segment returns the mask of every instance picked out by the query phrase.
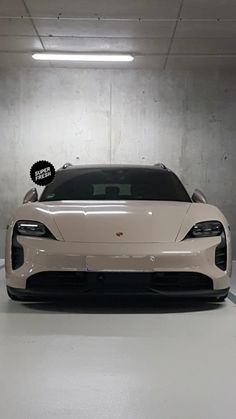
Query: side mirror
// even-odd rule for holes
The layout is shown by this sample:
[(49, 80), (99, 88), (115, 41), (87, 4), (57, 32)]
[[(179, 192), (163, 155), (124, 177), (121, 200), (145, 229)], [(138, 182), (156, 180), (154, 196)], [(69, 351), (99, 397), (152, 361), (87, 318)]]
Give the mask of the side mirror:
[(26, 194), (23, 200), (23, 204), (30, 203), (32, 203), (38, 201), (38, 194), (36, 188), (31, 188)]
[(206, 204), (207, 202), (206, 196), (199, 190), (197, 189), (196, 188), (192, 196), (192, 201), (196, 203), (201, 203)]

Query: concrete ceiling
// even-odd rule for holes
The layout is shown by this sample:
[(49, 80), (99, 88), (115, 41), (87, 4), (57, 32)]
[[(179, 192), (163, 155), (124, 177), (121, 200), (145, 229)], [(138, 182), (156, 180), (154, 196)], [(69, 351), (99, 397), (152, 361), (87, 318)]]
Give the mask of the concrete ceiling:
[(74, 63), (60, 63), (40, 62), (33, 60), (31, 56), (32, 52), (46, 51), (75, 52), (123, 52), (135, 54), (135, 59), (132, 63), (112, 64), (95, 64), (96, 67), (123, 68), (162, 68), (166, 69), (199, 68), (236, 68), (236, 0), (80, 0), (0, 0), (0, 66), (61, 66), (92, 67), (93, 65)]

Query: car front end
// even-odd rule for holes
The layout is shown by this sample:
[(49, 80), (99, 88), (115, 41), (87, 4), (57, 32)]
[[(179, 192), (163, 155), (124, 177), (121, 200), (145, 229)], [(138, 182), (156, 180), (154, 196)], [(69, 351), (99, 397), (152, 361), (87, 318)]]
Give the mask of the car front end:
[(103, 201), (73, 201), (38, 202), (24, 205), (18, 209), (8, 225), (6, 245), (6, 276), (9, 295), (14, 299), (26, 300), (59, 297), (63, 298), (89, 294), (142, 294), (162, 296), (200, 297), (222, 299), (227, 295), (230, 286), (231, 264), (231, 243), (229, 225), (222, 213), (215, 206), (185, 202), (123, 200)]

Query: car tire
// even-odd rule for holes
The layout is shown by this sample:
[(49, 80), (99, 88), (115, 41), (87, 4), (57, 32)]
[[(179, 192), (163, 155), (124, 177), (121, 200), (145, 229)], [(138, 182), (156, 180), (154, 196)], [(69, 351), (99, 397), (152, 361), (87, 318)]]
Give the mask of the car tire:
[(210, 301), (217, 302), (224, 302), (228, 296), (228, 291), (227, 293), (223, 295), (218, 297), (214, 297), (210, 298)]
[(228, 293), (226, 294), (225, 295), (218, 298), (217, 301), (220, 302), (224, 302), (227, 297), (228, 297)]
[(20, 301), (22, 300), (15, 295), (10, 292), (12, 291), (9, 291), (8, 287), (7, 289), (7, 293), (9, 298), (14, 301)]

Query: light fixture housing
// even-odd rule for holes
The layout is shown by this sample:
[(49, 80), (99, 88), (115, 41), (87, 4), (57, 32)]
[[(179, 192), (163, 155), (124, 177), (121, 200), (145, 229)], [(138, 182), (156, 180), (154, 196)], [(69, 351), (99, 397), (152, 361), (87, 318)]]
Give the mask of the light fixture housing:
[(224, 230), (222, 225), (221, 222), (217, 221), (203, 221), (205, 222), (200, 222), (194, 225), (186, 237), (187, 238), (192, 238), (211, 237), (220, 236)]
[(90, 62), (129, 62), (133, 61), (134, 57), (129, 54), (108, 54), (92, 53), (94, 54), (88, 53), (34, 53), (32, 55), (33, 59), (38, 60), (61, 61), (67, 61)]
[(21, 220), (16, 222), (16, 233), (20, 235), (25, 236), (42, 237), (56, 239), (53, 235), (43, 223), (35, 221), (25, 220)]

